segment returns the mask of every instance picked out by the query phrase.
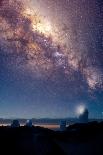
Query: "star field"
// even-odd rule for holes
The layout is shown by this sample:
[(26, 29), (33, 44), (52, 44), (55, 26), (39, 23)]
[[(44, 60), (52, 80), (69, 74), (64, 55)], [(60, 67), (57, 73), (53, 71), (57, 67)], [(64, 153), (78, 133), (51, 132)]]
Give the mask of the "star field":
[(79, 106), (84, 105), (90, 110), (90, 117), (101, 117), (103, 106), (102, 102), (103, 98), (103, 29), (102, 31), (103, 21), (102, 17), (103, 13), (103, 2), (100, 0), (60, 0), (37, 0), (23, 0), (22, 2), (19, 0), (1, 0), (0, 3), (0, 113), (1, 113), (0, 117), (72, 117), (76, 115), (74, 110)]

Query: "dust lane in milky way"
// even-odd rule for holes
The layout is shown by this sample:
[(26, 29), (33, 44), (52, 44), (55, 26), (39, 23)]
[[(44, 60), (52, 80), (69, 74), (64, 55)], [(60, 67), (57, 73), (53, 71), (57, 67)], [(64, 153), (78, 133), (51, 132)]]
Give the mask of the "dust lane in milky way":
[[(97, 116), (97, 114), (102, 112), (101, 110), (103, 106), (101, 102), (102, 98), (103, 80), (103, 64), (102, 60), (103, 56), (102, 47), (102, 28), (103, 24), (102, 17), (102, 1), (98, 0), (91, 1), (89, 0), (76, 0), (52, 0), (54, 1), (46, 0), (44, 1), (40, 0), (24, 1), (14, 0), (16, 1), (8, 0), (2, 0), (0, 3), (0, 70), (0, 80), (1, 92), (0, 97), (1, 105), (1, 113), (4, 117), (4, 113), (15, 116), (15, 110), (22, 111), (22, 116), (25, 117), (31, 116), (40, 117), (47, 116), (51, 113), (51, 117), (59, 117), (74, 116), (75, 107), (81, 104), (85, 104), (92, 112), (92, 116)], [(16, 112), (19, 117), (20, 113), (16, 111)], [(51, 107), (53, 107), (53, 111), (51, 111)]]

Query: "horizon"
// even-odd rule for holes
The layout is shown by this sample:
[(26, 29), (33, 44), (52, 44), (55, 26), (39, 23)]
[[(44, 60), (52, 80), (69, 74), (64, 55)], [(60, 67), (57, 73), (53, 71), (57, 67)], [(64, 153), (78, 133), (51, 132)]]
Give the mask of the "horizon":
[[(63, 120), (61, 119), (66, 120), (74, 119), (78, 120), (80, 118), (78, 117), (60, 117), (62, 118), (59, 117), (55, 118), (57, 117), (52, 118), (54, 117), (50, 118), (52, 117), (45, 118), (45, 117), (38, 118), (34, 117), (33, 118), (29, 117), (28, 118), (18, 117), (8, 117), (10, 118), (6, 117), (0, 117), (0, 119), (11, 120), (19, 119), (17, 120), (21, 119), (22, 120)], [(103, 120), (103, 118), (101, 117), (94, 118), (90, 117), (88, 117), (88, 120)]]

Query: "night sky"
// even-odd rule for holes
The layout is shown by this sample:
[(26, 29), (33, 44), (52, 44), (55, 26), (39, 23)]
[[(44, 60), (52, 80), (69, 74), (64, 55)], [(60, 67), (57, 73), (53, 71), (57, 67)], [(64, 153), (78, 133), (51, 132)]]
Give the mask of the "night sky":
[(44, 118), (75, 117), (77, 114), (77, 108), (82, 106), (88, 108), (91, 117), (103, 117), (103, 45), (103, 0), (21, 0), (0, 0), (0, 117), (10, 118), (14, 117), (29, 118)]

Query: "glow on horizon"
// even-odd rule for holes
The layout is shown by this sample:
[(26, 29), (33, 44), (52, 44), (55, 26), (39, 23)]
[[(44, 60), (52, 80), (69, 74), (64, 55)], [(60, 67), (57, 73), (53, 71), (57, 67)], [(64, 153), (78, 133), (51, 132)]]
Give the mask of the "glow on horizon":
[(83, 114), (83, 113), (85, 110), (85, 105), (79, 105), (76, 110), (77, 115), (79, 115)]

